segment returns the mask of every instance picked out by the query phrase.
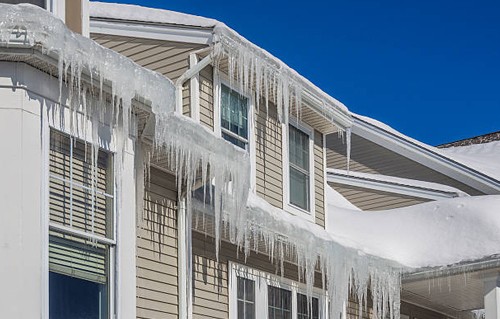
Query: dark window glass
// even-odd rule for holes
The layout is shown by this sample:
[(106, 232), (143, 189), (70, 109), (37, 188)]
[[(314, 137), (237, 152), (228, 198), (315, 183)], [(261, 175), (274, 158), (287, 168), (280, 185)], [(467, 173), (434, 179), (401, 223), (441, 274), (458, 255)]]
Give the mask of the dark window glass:
[(255, 319), (255, 285), (253, 280), (243, 278), (239, 277), (237, 279), (237, 290), (238, 312), (238, 319)]
[(39, 6), (46, 9), (45, 0), (33, 0), (29, 1), (25, 0), (0, 0), (0, 3), (14, 4), (27, 3), (28, 3)]
[(76, 319), (101, 319), (108, 318), (107, 314), (108, 310), (107, 301), (107, 289), (106, 285), (91, 281), (85, 280), (56, 273), (50, 272), (49, 275), (49, 319), (65, 319), (69, 318)]
[(221, 130), (223, 134), (223, 138), (241, 148), (246, 148), (248, 141), (248, 99), (224, 85), (221, 85)]
[(310, 172), (309, 161), (309, 136), (305, 133), (290, 124), (289, 129), (289, 165), (290, 199), (290, 203), (307, 211), (309, 211), (310, 194), (309, 187), (310, 180), (309, 179)]
[(318, 299), (313, 297), (312, 299), (312, 303), (308, 304), (307, 296), (299, 293), (297, 295), (297, 319), (319, 319), (319, 303)]
[(268, 286), (268, 319), (292, 319), (292, 295), (291, 291), (284, 289), (271, 286)]

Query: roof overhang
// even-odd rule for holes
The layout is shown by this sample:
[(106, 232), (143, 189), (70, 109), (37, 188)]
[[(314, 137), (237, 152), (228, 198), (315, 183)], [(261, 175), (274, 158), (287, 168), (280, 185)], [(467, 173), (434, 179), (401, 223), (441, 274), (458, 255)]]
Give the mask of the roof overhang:
[(462, 317), (465, 312), (484, 308), (484, 283), (492, 278), (498, 277), (500, 273), (500, 256), (492, 256), (481, 260), (473, 261), (436, 269), (424, 269), (404, 275), (402, 281), (402, 300), (416, 305), (442, 313), (455, 318)]
[(90, 33), (95, 33), (109, 35), (114, 35), (167, 41), (176, 42), (202, 44), (209, 45), (212, 41), (213, 35), (212, 28), (191, 27), (179, 25), (144, 22), (103, 18), (90, 17)]
[(353, 133), (371, 141), (399, 154), (437, 171), (449, 176), (486, 194), (496, 194), (500, 192), (500, 182), (484, 174), (433, 151), (418, 144), (370, 123), (353, 114), (354, 123), (352, 129)]

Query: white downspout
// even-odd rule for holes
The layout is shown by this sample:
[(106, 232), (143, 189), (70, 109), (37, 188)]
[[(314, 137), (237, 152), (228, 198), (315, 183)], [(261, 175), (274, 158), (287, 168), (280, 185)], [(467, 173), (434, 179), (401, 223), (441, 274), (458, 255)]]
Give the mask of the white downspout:
[(186, 219), (186, 201), (183, 197), (179, 202), (177, 219), (178, 237), (178, 280), (179, 310), (179, 319), (186, 319), (190, 318), (188, 308), (188, 271), (188, 260), (187, 256), (188, 252), (187, 245), (188, 241)]

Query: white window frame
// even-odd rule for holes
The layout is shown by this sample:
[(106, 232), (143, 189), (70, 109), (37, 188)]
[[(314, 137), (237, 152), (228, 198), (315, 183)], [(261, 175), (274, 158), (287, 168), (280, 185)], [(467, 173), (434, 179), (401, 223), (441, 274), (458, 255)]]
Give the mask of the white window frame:
[[(255, 319), (268, 319), (268, 286), (271, 286), (288, 290), (292, 292), (292, 319), (297, 319), (297, 293), (307, 295), (305, 285), (283, 277), (248, 267), (237, 263), (229, 262), (229, 319), (237, 319), (238, 314), (237, 285), (237, 278), (240, 277), (254, 281), (255, 293)], [(318, 299), (319, 313), (320, 319), (328, 319), (327, 302), (327, 294), (320, 289), (313, 287), (313, 297)]]
[[(314, 129), (303, 122), (299, 122), (296, 118), (290, 117), (288, 125), (284, 123), (282, 125), (282, 132), (286, 132), (282, 138), (283, 162), (283, 192), (283, 206), (285, 210), (290, 213), (301, 217), (308, 221), (315, 222), (315, 176), (314, 153)], [(289, 169), (290, 171), (289, 150), (289, 125), (293, 126), (304, 133), (309, 136), (309, 211), (303, 209), (290, 203), (290, 176)]]
[(214, 73), (213, 77), (214, 87), (214, 134), (218, 137), (222, 138), (221, 117), (221, 89), (223, 85), (238, 93), (248, 101), (248, 112), (247, 116), (248, 132), (248, 146), (246, 150), (250, 154), (251, 172), (251, 190), (255, 193), (256, 185), (256, 156), (255, 116), (255, 94), (252, 92), (243, 92), (234, 86), (226, 75), (214, 68)]
[[(117, 266), (116, 268), (117, 240), (117, 188), (114, 184), (113, 191), (113, 215), (112, 222), (113, 231), (111, 239), (97, 236), (64, 226), (55, 224), (50, 222), (50, 202), (49, 198), (50, 178), (49, 166), (50, 162), (50, 131), (54, 130), (86, 143), (92, 143), (92, 122), (87, 122), (86, 131), (81, 131), (77, 130), (73, 132), (59, 120), (61, 116), (67, 119), (71, 116), (67, 107), (56, 106), (48, 115), (43, 118), (42, 129), (43, 161), (44, 179), (42, 189), (44, 193), (43, 222), (44, 228), (43, 233), (43, 242), (44, 246), (42, 257), (44, 264), (42, 276), (43, 308), (42, 318), (49, 319), (49, 313), (49, 229), (51, 229), (78, 237), (95, 240), (108, 246), (109, 259), (108, 262), (108, 318), (111, 319), (115, 317), (116, 312)], [(112, 141), (108, 144), (99, 139), (99, 148), (110, 153), (114, 161), (116, 157), (115, 145)], [(77, 121), (83, 122), (86, 121), (81, 114), (77, 114)], [(113, 169), (113, 183), (116, 183), (116, 174)], [(114, 162), (112, 167), (116, 167)], [(97, 125), (105, 125), (101, 123)]]

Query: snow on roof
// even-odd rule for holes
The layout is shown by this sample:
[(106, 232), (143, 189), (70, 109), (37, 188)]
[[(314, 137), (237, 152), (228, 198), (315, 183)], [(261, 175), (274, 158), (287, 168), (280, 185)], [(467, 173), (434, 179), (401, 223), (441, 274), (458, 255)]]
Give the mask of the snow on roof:
[(499, 181), (500, 181), (500, 142), (494, 142), (469, 146), (446, 148), (441, 149), (441, 148), (434, 147), (405, 135), (386, 124), (372, 118), (352, 113), (353, 116), (359, 119), (394, 135), (400, 138), (408, 141), (422, 148), (438, 154), (443, 157), (447, 158)]
[(500, 195), (495, 195), (453, 198), (384, 211), (364, 212), (345, 208), (338, 204), (338, 196), (333, 196), (331, 191), (327, 189), (327, 216), (326, 229), (344, 244), (358, 249), (366, 253), (395, 261), (403, 265), (414, 268), (444, 266), (466, 261), (475, 260), (500, 253)]
[[(197, 27), (213, 27), (215, 36), (214, 41), (224, 42), (223, 40), (230, 40), (229, 46), (232, 47), (236, 44), (239, 49), (235, 50), (233, 58), (240, 58), (256, 68), (250, 56), (259, 58), (267, 64), (269, 69), (281, 78), (287, 78), (286, 82), (290, 85), (297, 83), (296, 85), (306, 89), (317, 96), (323, 104), (323, 108), (336, 108), (350, 118), (350, 113), (345, 105), (322, 90), (278, 58), (262, 48), (249, 41), (238, 33), (221, 22), (216, 20), (162, 9), (155, 9), (133, 5), (129, 5), (114, 3), (106, 3), (90, 1), (90, 17), (103, 18), (172, 24), (176, 24)], [(278, 88), (275, 92), (282, 92)], [(262, 72), (265, 68), (259, 69)]]
[(500, 141), (488, 142), (490, 143), (467, 145), (469, 146), (452, 147), (438, 150), (446, 156), (486, 174), (500, 181)]
[(220, 23), (219, 21), (213, 19), (167, 10), (143, 7), (144, 6), (135, 5), (112, 3), (97, 2), (91, 1), (89, 10), (92, 17), (125, 20), (159, 23), (164, 23), (209, 28), (211, 28)]

